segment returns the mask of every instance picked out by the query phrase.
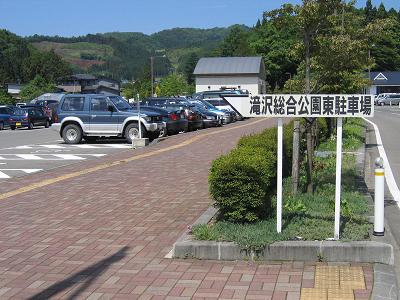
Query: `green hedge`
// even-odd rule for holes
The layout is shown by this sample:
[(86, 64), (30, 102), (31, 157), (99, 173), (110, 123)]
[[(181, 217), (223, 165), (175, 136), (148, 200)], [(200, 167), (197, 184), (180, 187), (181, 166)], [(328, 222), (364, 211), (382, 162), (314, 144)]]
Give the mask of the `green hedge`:
[[(254, 222), (266, 216), (271, 213), (271, 200), (276, 188), (277, 141), (277, 128), (269, 128), (258, 134), (242, 137), (239, 142), (237, 147), (229, 153), (213, 161), (209, 177), (210, 192), (218, 207), (222, 218), (227, 221), (234, 222)], [(291, 167), (293, 122), (284, 127), (284, 174), (287, 176)]]

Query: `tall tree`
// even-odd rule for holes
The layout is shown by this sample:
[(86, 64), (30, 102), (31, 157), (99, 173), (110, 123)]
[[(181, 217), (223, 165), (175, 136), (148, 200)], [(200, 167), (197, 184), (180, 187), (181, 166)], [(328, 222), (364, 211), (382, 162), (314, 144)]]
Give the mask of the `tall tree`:
[(193, 92), (189, 85), (187, 84), (185, 79), (182, 75), (174, 74), (170, 74), (162, 79), (159, 85), (160, 91), (161, 94), (157, 96), (176, 96), (184, 94), (192, 93)]
[(298, 42), (300, 38), (298, 34), (299, 29), (296, 20), (296, 16), (295, 7), (290, 4), (284, 4), (281, 8), (264, 13), (261, 27), (255, 29), (250, 39), (250, 44), (256, 54), (263, 56), (266, 68), (266, 78), (268, 85), (274, 89), (281, 89), (284, 85), (285, 81), (293, 75), (297, 69), (299, 61), (293, 54), (293, 50)]
[(195, 78), (193, 74), (195, 68), (199, 59), (198, 55), (194, 52), (192, 52), (187, 59), (185, 63), (183, 72), (185, 77), (188, 84), (194, 84)]
[(216, 52), (217, 55), (226, 57), (229, 56), (249, 56), (254, 53), (249, 45), (249, 32), (245, 31), (242, 27), (238, 26), (233, 26), (229, 34), (224, 40)]
[(385, 7), (383, 3), (381, 1), (381, 3), (378, 8), (377, 13), (377, 18), (382, 19), (383, 19), (387, 18), (388, 14)]
[(45, 93), (54, 92), (56, 88), (54, 83), (49, 82), (41, 76), (40, 75), (36, 75), (34, 79), (29, 82), (21, 91), (20, 95), (22, 100), (31, 100)]
[(371, 0), (367, 0), (366, 3), (366, 5), (364, 9), (365, 18), (366, 24), (367, 24), (373, 21), (376, 17), (376, 8), (375, 11)]

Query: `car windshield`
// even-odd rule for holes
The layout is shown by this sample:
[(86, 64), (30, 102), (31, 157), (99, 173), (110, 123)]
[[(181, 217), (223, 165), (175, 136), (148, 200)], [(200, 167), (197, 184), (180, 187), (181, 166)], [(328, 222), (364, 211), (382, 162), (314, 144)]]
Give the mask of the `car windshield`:
[(207, 108), (212, 109), (216, 109), (215, 106), (210, 103), (206, 101), (201, 101)]
[(122, 111), (127, 110), (131, 110), (132, 108), (125, 99), (119, 96), (109, 96), (110, 100), (114, 103), (117, 108)]
[(13, 115), (17, 115), (19, 116), (24, 115), (28, 112), (26, 110), (22, 109), (13, 109)]

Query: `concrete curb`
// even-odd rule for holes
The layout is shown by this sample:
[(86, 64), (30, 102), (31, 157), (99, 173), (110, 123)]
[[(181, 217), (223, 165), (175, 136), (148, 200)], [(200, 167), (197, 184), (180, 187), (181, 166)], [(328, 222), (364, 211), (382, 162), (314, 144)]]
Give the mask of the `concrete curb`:
[(382, 264), (374, 264), (374, 282), (371, 299), (387, 299), (398, 300), (398, 288), (395, 270), (393, 266), (386, 265)]
[(352, 242), (328, 241), (291, 241), (277, 242), (267, 246), (263, 249), (254, 251), (252, 250), (241, 249), (239, 246), (232, 242), (198, 241), (190, 240), (175, 242), (173, 252), (173, 258), (193, 258), (211, 260), (254, 260), (277, 261), (307, 261), (350, 262), (373, 263), (378, 263), (390, 265), (394, 265), (393, 249), (391, 245), (383, 243), (370, 241)]
[[(239, 246), (232, 242), (201, 241), (193, 240), (193, 236), (189, 232), (182, 235), (173, 246), (172, 257), (177, 258), (191, 258), (215, 260), (258, 260), (281, 261), (301, 261), (358, 262), (378, 263), (390, 265), (394, 265), (394, 258), (392, 245), (380, 242), (372, 241), (357, 241), (353, 242), (331, 241), (289, 241), (277, 242), (267, 246), (263, 249), (257, 250), (249, 250), (240, 248)], [(210, 207), (203, 215), (199, 217), (193, 225), (203, 224), (207, 224), (218, 211), (213, 207)]]
[[(376, 263), (390, 265), (394, 265), (394, 253), (392, 245), (378, 241), (357, 241), (353, 242), (331, 241), (289, 241), (277, 242), (267, 246), (263, 249), (257, 250), (250, 250), (241, 248), (233, 242), (195, 241), (189, 232), (180, 237), (173, 247), (172, 256), (176, 258), (192, 258), (216, 260), (254, 260), (295, 261), (306, 261), (353, 262)], [(357, 167), (362, 179), (365, 174), (364, 170), (365, 158), (365, 145), (356, 152)], [(216, 208), (211, 207), (192, 225), (203, 224), (207, 224), (217, 212)], [(364, 190), (365, 194), (369, 191)]]

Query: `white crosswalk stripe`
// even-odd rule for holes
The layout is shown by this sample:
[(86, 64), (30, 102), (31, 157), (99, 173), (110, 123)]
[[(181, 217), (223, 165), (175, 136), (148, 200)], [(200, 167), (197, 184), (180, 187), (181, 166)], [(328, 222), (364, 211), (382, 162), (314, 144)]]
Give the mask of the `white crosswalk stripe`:
[(42, 160), (43, 158), (39, 156), (31, 154), (16, 154), (16, 156), (23, 159), (32, 160)]
[(7, 179), (11, 178), (11, 177), (4, 173), (5, 172), (0, 171), (0, 179)]
[(79, 144), (75, 145), (57, 144), (50, 144), (46, 145), (29, 145), (19, 146), (12, 148), (8, 148), (11, 149), (38, 149), (42, 148), (51, 149), (69, 149), (73, 148), (88, 149), (130, 149), (132, 145), (128, 144)]
[(97, 157), (95, 158), (106, 156), (106, 154), (52, 154), (42, 154), (38, 155), (28, 154), (2, 154), (2, 156), (0, 156), (0, 160), (6, 161), (9, 160), (35, 160), (39, 161), (50, 160), (85, 160), (90, 157)]
[(30, 174), (35, 173), (43, 170), (41, 169), (0, 169), (0, 179), (8, 179), (12, 178), (10, 174), (10, 170), (13, 173), (17, 173), (22, 172), (26, 174)]
[(80, 156), (68, 154), (54, 154), (53, 156), (67, 160), (79, 160), (86, 159), (81, 157)]

